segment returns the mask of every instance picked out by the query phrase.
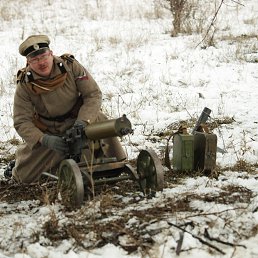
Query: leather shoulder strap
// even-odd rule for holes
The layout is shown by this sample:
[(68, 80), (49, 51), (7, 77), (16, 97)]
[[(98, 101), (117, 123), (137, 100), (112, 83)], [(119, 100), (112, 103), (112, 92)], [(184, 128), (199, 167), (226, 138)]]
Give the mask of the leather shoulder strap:
[(16, 77), (16, 82), (18, 85), (19, 82), (23, 82), (25, 78), (26, 72), (26, 68), (21, 68), (23, 69), (18, 70)]
[(76, 59), (75, 58), (73, 55), (66, 53), (60, 56), (62, 59), (71, 63), (74, 63), (72, 62)]

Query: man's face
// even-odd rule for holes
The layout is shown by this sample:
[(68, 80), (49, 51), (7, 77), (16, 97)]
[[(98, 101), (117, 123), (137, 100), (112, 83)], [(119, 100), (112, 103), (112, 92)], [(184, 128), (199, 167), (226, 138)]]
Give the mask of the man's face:
[(48, 50), (44, 53), (43, 53), (31, 58), (29, 57), (28, 56), (27, 61), (31, 69), (38, 74), (43, 77), (46, 77), (50, 75), (53, 65), (53, 55), (52, 51)]

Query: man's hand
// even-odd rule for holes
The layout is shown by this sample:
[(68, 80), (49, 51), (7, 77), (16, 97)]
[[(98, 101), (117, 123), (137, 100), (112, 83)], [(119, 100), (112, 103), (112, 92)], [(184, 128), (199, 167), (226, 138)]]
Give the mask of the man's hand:
[(69, 150), (67, 143), (66, 144), (65, 140), (58, 136), (48, 135), (49, 134), (44, 134), (41, 140), (41, 144), (46, 147), (50, 149), (58, 152), (62, 154), (64, 154), (68, 152)]
[(82, 126), (85, 130), (85, 128), (87, 124), (87, 123), (81, 120), (76, 120), (74, 124), (74, 126)]

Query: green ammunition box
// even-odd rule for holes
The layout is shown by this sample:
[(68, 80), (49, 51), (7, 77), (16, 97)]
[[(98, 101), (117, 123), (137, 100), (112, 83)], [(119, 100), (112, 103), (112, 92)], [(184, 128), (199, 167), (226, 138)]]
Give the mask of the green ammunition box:
[(216, 164), (217, 141), (217, 137), (216, 135), (212, 133), (200, 132), (195, 132), (194, 137), (194, 170), (197, 171), (201, 171), (205, 173), (210, 173), (215, 168)]
[(174, 171), (191, 171), (193, 170), (194, 162), (194, 137), (193, 135), (185, 134), (176, 134), (173, 139), (173, 157), (172, 162)]

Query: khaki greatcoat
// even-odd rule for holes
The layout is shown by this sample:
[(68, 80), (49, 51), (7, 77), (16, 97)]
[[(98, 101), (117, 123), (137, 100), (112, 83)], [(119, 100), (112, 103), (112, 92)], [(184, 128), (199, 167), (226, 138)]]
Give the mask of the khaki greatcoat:
[[(17, 86), (14, 98), (13, 118), (16, 131), (25, 142), (18, 147), (16, 154), (16, 162), (12, 172), (15, 179), (19, 182), (30, 183), (38, 180), (42, 172), (46, 171), (55, 173), (57, 167), (64, 158), (62, 155), (41, 145), (38, 140), (46, 133), (49, 134), (62, 136), (66, 130), (72, 126), (76, 119), (91, 123), (96, 121), (100, 121), (107, 118), (101, 112), (102, 94), (97, 84), (90, 74), (79, 62), (74, 59), (73, 61), (54, 56), (54, 63), (52, 71), (50, 75), (50, 79), (61, 74), (60, 65), (65, 67), (67, 75), (63, 86), (56, 88), (55, 90), (39, 94), (34, 93), (28, 86), (31, 80), (28, 74), (32, 74), (33, 80), (42, 79), (27, 66), (25, 70), (17, 81)], [(68, 118), (64, 121), (60, 122), (47, 120), (41, 117), (40, 119), (48, 128), (44, 131), (35, 126), (34, 122), (35, 113), (39, 114), (47, 118), (51, 118), (63, 115), (70, 111), (77, 101), (80, 94), (83, 99), (83, 103), (78, 112), (77, 118)], [(108, 147), (106, 152), (107, 156), (115, 156), (119, 160), (125, 159), (126, 156), (117, 137), (104, 140)]]

